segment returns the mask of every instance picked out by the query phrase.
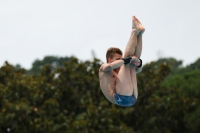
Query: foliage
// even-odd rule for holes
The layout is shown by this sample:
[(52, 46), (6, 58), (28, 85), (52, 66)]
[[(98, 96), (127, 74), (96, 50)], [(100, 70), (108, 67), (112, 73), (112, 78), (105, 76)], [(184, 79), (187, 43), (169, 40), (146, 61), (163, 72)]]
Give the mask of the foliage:
[(49, 56), (45, 56), (43, 59), (43, 60), (36, 59), (32, 64), (32, 68), (31, 69), (27, 71), (27, 74), (31, 75), (30, 74), (38, 75), (42, 69), (45, 65), (50, 65), (52, 70), (54, 70), (54, 69), (59, 67), (63, 67), (64, 63), (70, 60), (72, 60), (70, 59), (74, 57), (66, 57), (62, 58), (64, 57)]
[[(179, 95), (179, 98), (181, 98), (182, 103), (177, 104), (177, 108), (179, 104), (180, 107), (180, 105), (185, 106), (185, 109), (181, 111), (183, 111), (184, 116), (183, 114), (182, 117), (187, 129), (192, 129), (194, 130), (189, 130), (188, 133), (195, 133), (199, 132), (198, 127), (199, 127), (200, 119), (200, 88), (199, 78), (200, 80), (200, 71), (198, 70), (193, 70), (195, 71), (188, 72), (181, 75), (180, 74), (178, 75), (168, 77), (161, 85), (171, 89), (171, 91), (176, 92), (178, 93), (175, 95)], [(174, 100), (178, 101), (175, 99), (174, 99)], [(186, 113), (184, 113), (184, 112), (188, 112)], [(176, 98), (178, 98), (177, 96)]]
[(181, 68), (175, 72), (177, 73), (175, 74), (181, 74), (189, 72), (196, 70), (200, 70), (200, 58), (198, 58), (195, 62), (191, 64), (186, 66), (186, 67)]
[(155, 62), (157, 66), (158, 64), (158, 66), (164, 63), (169, 65), (171, 68), (172, 72), (176, 72), (177, 70), (181, 68), (182, 64), (182, 61), (179, 61), (173, 58), (161, 58), (159, 59)]
[[(18, 70), (7, 62), (0, 69), (0, 133), (12, 132), (19, 133), (39, 133), (43, 132), (54, 133), (97, 133), (95, 132), (104, 133), (157, 133), (155, 132), (170, 133), (178, 132), (185, 133), (196, 133), (200, 131), (197, 126), (199, 121), (194, 118), (199, 117), (199, 90), (194, 89), (199, 87), (198, 80), (198, 72), (189, 73), (185, 75), (173, 76), (174, 75), (168, 76), (171, 71), (171, 66), (167, 63), (160, 63), (152, 62), (143, 66), (143, 71), (138, 74), (138, 83), (139, 95), (138, 100), (134, 106), (130, 107), (122, 107), (112, 104), (106, 100), (100, 89), (98, 77), (98, 70), (102, 62), (97, 59), (90, 61), (80, 62), (77, 58), (73, 57), (61, 66), (63, 67), (57, 67), (52, 70), (52, 64), (43, 64), (41, 71), (37, 73), (37, 76), (31, 75), (26, 75), (27, 71), (25, 69), (18, 67)], [(194, 84), (190, 88), (186, 88), (190, 83)], [(187, 82), (189, 82), (183, 85), (182, 82)], [(190, 96), (193, 95), (195, 90), (195, 96)]]

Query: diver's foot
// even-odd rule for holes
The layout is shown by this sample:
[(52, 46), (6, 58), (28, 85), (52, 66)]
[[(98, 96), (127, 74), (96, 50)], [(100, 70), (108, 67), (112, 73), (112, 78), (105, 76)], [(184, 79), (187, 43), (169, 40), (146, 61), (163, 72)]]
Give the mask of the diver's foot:
[(144, 33), (145, 29), (142, 25), (140, 21), (134, 16), (132, 18), (132, 29), (136, 31), (137, 35), (142, 35)]

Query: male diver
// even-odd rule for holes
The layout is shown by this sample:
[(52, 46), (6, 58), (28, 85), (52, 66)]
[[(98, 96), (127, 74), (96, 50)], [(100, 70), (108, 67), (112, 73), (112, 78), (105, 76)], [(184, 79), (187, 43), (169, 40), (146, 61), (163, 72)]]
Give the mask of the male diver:
[(145, 30), (145, 29), (140, 22), (134, 15), (132, 18), (132, 29), (130, 37), (124, 53), (124, 58), (122, 58), (122, 51), (118, 48), (112, 47), (108, 49), (106, 55), (107, 63), (102, 64), (99, 70), (99, 74), (100, 86), (103, 93), (108, 100), (113, 103), (122, 106), (130, 106), (134, 105), (137, 100), (138, 94), (137, 84), (136, 73), (140, 72), (142, 68), (142, 61), (140, 58), (142, 50), (142, 36)]

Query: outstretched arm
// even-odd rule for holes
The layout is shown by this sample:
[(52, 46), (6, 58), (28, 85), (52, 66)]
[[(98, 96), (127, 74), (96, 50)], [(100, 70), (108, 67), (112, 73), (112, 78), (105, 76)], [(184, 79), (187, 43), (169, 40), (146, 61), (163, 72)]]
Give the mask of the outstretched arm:
[(108, 64), (108, 63), (103, 64), (102, 67), (102, 71), (106, 71), (104, 72), (109, 71), (110, 71), (123, 65), (124, 64), (124, 60), (117, 60), (113, 62)]
[(125, 65), (130, 63), (130, 59), (131, 61), (132, 57), (127, 57), (125, 58), (120, 59), (122, 60), (117, 60), (109, 64), (108, 63), (104, 64), (103, 65), (103, 69), (101, 70), (106, 71), (110, 71), (123, 65), (124, 63)]

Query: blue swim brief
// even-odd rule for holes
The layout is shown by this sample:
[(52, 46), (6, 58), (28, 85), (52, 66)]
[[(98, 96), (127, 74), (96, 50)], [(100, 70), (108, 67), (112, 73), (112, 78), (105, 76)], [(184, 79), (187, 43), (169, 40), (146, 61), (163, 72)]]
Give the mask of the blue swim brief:
[(118, 95), (120, 94), (114, 93), (114, 97), (118, 105), (123, 106), (130, 106), (134, 105), (137, 100), (135, 96), (134, 95), (130, 96)]

